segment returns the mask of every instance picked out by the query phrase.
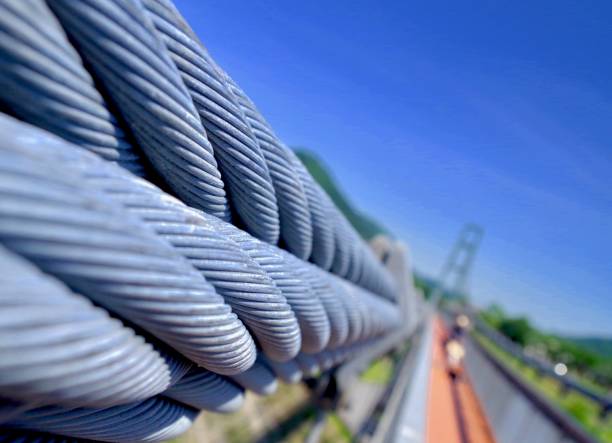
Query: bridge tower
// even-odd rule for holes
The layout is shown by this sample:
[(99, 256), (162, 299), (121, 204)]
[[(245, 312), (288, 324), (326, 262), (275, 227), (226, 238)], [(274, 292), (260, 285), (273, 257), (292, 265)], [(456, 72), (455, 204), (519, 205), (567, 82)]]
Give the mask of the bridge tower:
[(464, 295), (468, 294), (469, 284), (469, 277), (474, 260), (484, 234), (483, 228), (475, 224), (471, 223), (465, 225), (461, 231), (439, 275), (438, 279), (431, 296), (432, 303), (435, 307), (439, 302), (445, 291)]

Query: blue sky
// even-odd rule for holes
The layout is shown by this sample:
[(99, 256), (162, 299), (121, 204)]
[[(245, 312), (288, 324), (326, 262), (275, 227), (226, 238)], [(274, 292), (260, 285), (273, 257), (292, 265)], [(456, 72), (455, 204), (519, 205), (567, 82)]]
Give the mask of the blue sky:
[(435, 276), (463, 223), (473, 221), (485, 226), (486, 234), (473, 271), (471, 286), (475, 303), (483, 306), (495, 300), (512, 313), (527, 313), (534, 322), (547, 330), (566, 333), (612, 335), (612, 46), (612, 2), (535, 1), (406, 2), (372, 1), (257, 2), (174, 0), (215, 58), (244, 87), (287, 145), (308, 147), (324, 160), (357, 207), (372, 214), (409, 245), (417, 268)]

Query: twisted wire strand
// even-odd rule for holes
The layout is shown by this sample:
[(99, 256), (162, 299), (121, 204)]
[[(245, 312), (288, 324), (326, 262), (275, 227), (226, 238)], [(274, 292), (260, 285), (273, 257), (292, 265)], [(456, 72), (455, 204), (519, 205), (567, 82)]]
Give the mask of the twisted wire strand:
[(329, 280), (336, 293), (346, 315), (348, 324), (348, 331), (346, 339), (344, 340), (343, 345), (347, 345), (355, 343), (362, 336), (363, 328), (363, 321), (361, 312), (353, 301), (354, 298), (352, 285), (348, 282), (334, 275), (329, 275)]
[(127, 441), (132, 442), (158, 442), (174, 438), (187, 430), (199, 412), (189, 407), (158, 396), (142, 401), (103, 409), (81, 408), (70, 409), (57, 406), (47, 406), (34, 409), (25, 412), (11, 422), (4, 424), (7, 428), (38, 430), (70, 437), (89, 439), (108, 442)]
[(169, 372), (170, 378), (168, 388), (176, 384), (194, 365), (191, 361), (186, 359), (163, 343), (153, 337), (149, 335), (146, 339), (153, 344), (154, 348), (161, 356), (165, 362)]
[(87, 299), (72, 293), (63, 284), (43, 274), (30, 263), (0, 247), (0, 359), (0, 396), (20, 402), (39, 404), (58, 404), (66, 406), (106, 407), (143, 400), (164, 391), (170, 385), (170, 372), (161, 356), (140, 337), (115, 319), (111, 319), (105, 310), (93, 306)]
[(25, 430), (5, 429), (0, 429), (0, 442), (3, 443), (82, 443), (84, 440), (78, 440), (73, 438)]
[(216, 412), (225, 413), (233, 412), (239, 409), (244, 401), (244, 390), (231, 381), (223, 377), (201, 368), (193, 367), (180, 381), (163, 393), (164, 396), (195, 408)]
[(141, 3), (135, 0), (47, 0), (50, 6), (84, 58), (91, 64), (97, 78), (103, 86), (130, 128), (138, 143), (158, 173), (184, 202), (226, 220), (231, 219), (223, 183), (212, 149), (191, 98), (175, 66), (162, 42), (158, 40), (155, 29)]
[(370, 247), (366, 245), (344, 215), (335, 208), (336, 232), (337, 247), (332, 268), (332, 272), (387, 299), (394, 301), (396, 297), (396, 289), (390, 273), (374, 255)]
[(231, 376), (231, 379), (244, 388), (257, 394), (263, 396), (268, 396), (274, 394), (278, 387), (277, 379), (265, 363), (264, 365), (263, 359), (259, 357), (251, 368), (242, 373)]
[[(336, 209), (332, 211), (331, 216), (334, 228), (335, 250), (331, 270), (332, 272), (340, 277), (347, 277), (351, 263), (352, 243), (353, 239), (347, 226), (348, 222), (340, 211)], [(330, 198), (330, 205), (333, 205), (333, 203)]]
[(151, 184), (68, 144), (60, 146), (56, 144), (53, 152), (47, 151), (50, 158), (55, 157), (71, 167), (79, 170), (85, 182), (100, 190), (137, 216), (153, 229), (157, 234), (164, 238), (197, 269), (204, 275), (258, 340), (264, 351), (273, 359), (286, 360), (295, 356), (300, 349), (301, 339), (298, 322), (290, 306), (281, 292), (262, 268), (233, 241), (217, 233), (201, 213), (189, 208)]
[(309, 266), (312, 274), (311, 283), (323, 304), (329, 320), (331, 329), (330, 333), (330, 337), (327, 348), (332, 349), (342, 345), (347, 341), (350, 332), (349, 319), (344, 305), (340, 299), (342, 295), (342, 290), (330, 276), (330, 274), (313, 265)]
[(108, 108), (104, 99), (95, 87), (93, 79), (83, 66), (81, 58), (70, 44), (62, 28), (43, 0), (27, 0), (18, 2), (0, 2), (0, 100), (15, 115), (23, 120), (48, 130), (99, 155), (107, 160), (115, 162), (138, 175), (143, 175), (143, 168), (140, 157), (128, 141), (124, 132)]
[(308, 204), (311, 220), (313, 237), (312, 248), (310, 259), (321, 268), (327, 270), (331, 268), (333, 262), (335, 246), (334, 233), (334, 229), (331, 220), (330, 213), (331, 209), (328, 204), (328, 201), (322, 197), (321, 192), (324, 192), (315, 181), (301, 161), (291, 149), (285, 147), (288, 156), (297, 172), (304, 189)]
[(329, 351), (323, 351), (323, 352), (316, 354), (315, 357), (322, 372), (327, 371), (336, 365), (335, 359), (333, 358), (333, 354)]
[(167, 0), (143, 0), (161, 39), (165, 44), (182, 77), (195, 105), (215, 152), (224, 182), (236, 212), (249, 232), (256, 237), (271, 244), (278, 243), (280, 230), (278, 209), (276, 197), (266, 162), (254, 136), (227, 85), (221, 81), (207, 52), (197, 39), (192, 38), (193, 32), (188, 31), (189, 27), (171, 2)]
[(318, 315), (318, 309), (313, 313), (317, 314), (312, 316), (312, 322), (316, 322), (317, 327), (320, 332), (320, 344), (311, 352), (318, 352), (324, 349), (328, 345), (332, 332), (332, 328), (326, 308), (326, 304), (320, 299), (321, 291), (327, 302), (331, 301), (326, 292), (327, 288), (323, 287), (324, 283), (319, 283), (316, 276), (312, 272), (307, 263), (299, 259), (286, 251), (282, 250), (280, 251), (286, 262), (291, 264), (297, 275), (309, 288), (312, 295), (313, 300), (317, 300), (322, 308), (323, 315)]
[(222, 69), (217, 66), (220, 77), (225, 81), (236, 98), (258, 142), (267, 164), (278, 202), (281, 232), (281, 237), (288, 250), (298, 257), (307, 260), (311, 253), (313, 237), (311, 218), (306, 194), (297, 172), (294, 168), (282, 144), (249, 98), (229, 76)]
[(366, 274), (354, 282), (376, 294), (380, 295), (393, 302), (397, 302), (397, 288), (394, 280), (390, 273), (373, 253), (372, 249), (362, 243), (363, 254), (363, 258), (365, 265)]
[(304, 376), (309, 377), (315, 377), (319, 375), (321, 371), (321, 369), (317, 360), (312, 354), (301, 353), (294, 359), (300, 368)]
[(301, 351), (317, 352), (322, 349), (329, 340), (330, 328), (325, 310), (321, 302), (312, 291), (308, 283), (301, 278), (293, 262), (286, 257), (295, 258), (284, 251), (258, 240), (246, 233), (229, 224), (209, 216), (209, 220), (218, 232), (236, 242), (240, 247), (244, 251), (259, 264), (282, 292), (297, 318), (300, 328), (302, 340)]
[(366, 305), (368, 305), (368, 309), (374, 310), (377, 313), (373, 317), (376, 324), (376, 330), (378, 335), (384, 334), (400, 327), (401, 326), (402, 318), (401, 313), (396, 304), (387, 300), (382, 299), (367, 291), (362, 290), (362, 296)]
[(266, 360), (266, 364), (270, 367), (276, 376), (277, 377), (284, 382), (289, 384), (293, 384), (297, 383), (302, 380), (303, 375), (301, 370), (295, 360), (290, 360), (286, 362), (277, 362), (269, 360)]
[(203, 277), (165, 241), (157, 236), (143, 224), (91, 186), (83, 186), (82, 177), (73, 170), (43, 154), (54, 149), (60, 149), (66, 142), (48, 133), (0, 115), (0, 132), (6, 136), (0, 141), (0, 226), (0, 243), (33, 262), (44, 271), (57, 277), (74, 289), (143, 328), (202, 366), (219, 373), (230, 374), (246, 370), (255, 360), (255, 347), (251, 337), (242, 323)]

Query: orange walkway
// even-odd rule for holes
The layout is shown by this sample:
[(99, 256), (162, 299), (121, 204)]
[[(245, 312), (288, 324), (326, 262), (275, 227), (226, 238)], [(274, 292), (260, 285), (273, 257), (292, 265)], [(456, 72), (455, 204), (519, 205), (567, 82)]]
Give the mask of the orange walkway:
[(435, 320), (433, 335), (432, 365), (430, 371), (427, 419), (427, 443), (495, 443), (493, 436), (483, 410), (465, 372), (458, 378), (453, 381), (448, 372), (444, 344), (444, 340), (447, 334), (443, 323), (439, 318)]

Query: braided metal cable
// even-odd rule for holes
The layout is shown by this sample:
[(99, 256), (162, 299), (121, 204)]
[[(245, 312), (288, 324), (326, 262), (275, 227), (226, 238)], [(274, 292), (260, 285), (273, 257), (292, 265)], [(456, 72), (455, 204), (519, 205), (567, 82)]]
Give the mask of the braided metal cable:
[(194, 365), (191, 361), (186, 359), (163, 343), (149, 335), (146, 339), (153, 344), (155, 349), (157, 350), (164, 360), (169, 371), (170, 375), (170, 379), (168, 387), (172, 386), (178, 382)]
[(5, 117), (0, 117), (0, 131), (4, 136), (0, 143), (0, 243), (32, 261), (41, 269), (61, 279), (74, 289), (143, 328), (199, 364), (220, 373), (231, 374), (246, 370), (255, 360), (255, 347), (250, 335), (231, 309), (195, 269), (166, 242), (158, 237), (143, 224), (105, 196), (89, 186), (83, 186), (82, 177), (60, 163), (51, 161), (43, 152), (64, 145), (64, 141), (45, 132)]
[(286, 362), (277, 362), (269, 360), (266, 360), (266, 363), (272, 370), (277, 377), (284, 382), (289, 384), (293, 384), (297, 383), (302, 380), (303, 375), (301, 370), (299, 366), (295, 360), (290, 360)]
[(309, 377), (315, 377), (319, 375), (321, 369), (317, 360), (312, 354), (301, 353), (294, 359), (300, 368), (304, 376)]
[(271, 395), (277, 390), (278, 384), (276, 378), (269, 368), (263, 362), (262, 358), (258, 358), (252, 367), (242, 373), (231, 376), (231, 379), (244, 388), (257, 394), (263, 396)]
[(365, 272), (355, 283), (367, 289), (376, 294), (384, 297), (393, 302), (397, 301), (397, 288), (394, 280), (390, 273), (373, 253), (372, 249), (364, 244), (362, 244), (364, 265)]
[(0, 443), (79, 443), (84, 441), (82, 440), (78, 440), (73, 438), (25, 430), (5, 429), (0, 429)]
[(334, 367), (336, 363), (332, 353), (328, 351), (323, 352), (319, 353), (314, 356), (317, 361), (321, 371), (326, 371)]
[(87, 299), (72, 293), (63, 285), (49, 276), (43, 274), (30, 263), (0, 247), (0, 362), (0, 397), (35, 404), (57, 404), (68, 406), (106, 407), (143, 400), (166, 390), (170, 382), (170, 373), (164, 361), (152, 347), (117, 320), (109, 318), (107, 312), (92, 305)]
[(264, 156), (232, 93), (218, 75), (216, 69), (207, 52), (197, 39), (192, 38), (193, 33), (173, 4), (167, 0), (143, 0), (161, 39), (165, 44), (180, 73), (197, 109), (212, 145), (225, 183), (234, 208), (248, 231), (257, 238), (272, 244), (278, 243), (280, 233), (279, 216), (276, 197)]
[(367, 291), (361, 291), (363, 292), (362, 296), (371, 311), (375, 313), (373, 317), (376, 324), (376, 331), (378, 335), (381, 335), (391, 331), (401, 326), (402, 318), (400, 311), (395, 303), (382, 299)]
[(349, 319), (345, 308), (340, 298), (342, 295), (342, 290), (334, 280), (330, 274), (315, 266), (309, 266), (311, 273), (311, 284), (315, 290), (320, 299), (323, 304), (329, 320), (331, 329), (330, 333), (330, 337), (327, 348), (332, 349), (342, 345), (347, 341), (350, 332)]
[(128, 125), (142, 149), (156, 170), (184, 202), (229, 221), (230, 214), (223, 184), (212, 149), (191, 98), (175, 66), (162, 42), (158, 40), (155, 29), (141, 3), (135, 0), (48, 0), (49, 4), (85, 59), (89, 62), (97, 78), (104, 87)]
[(244, 398), (244, 390), (231, 381), (223, 377), (201, 368), (194, 367), (176, 384), (163, 393), (163, 395), (184, 404), (200, 409), (223, 413), (227, 413), (235, 411), (243, 404)]
[(232, 79), (218, 67), (219, 76), (229, 85), (230, 89), (235, 95), (242, 110), (258, 142), (267, 164), (278, 202), (281, 227), (281, 237), (288, 250), (298, 257), (307, 260), (312, 250), (313, 233), (310, 212), (306, 195), (301, 181), (285, 149), (270, 127), (256, 108), (254, 104)]
[(330, 276), (330, 280), (336, 291), (339, 295), (339, 299), (343, 306), (348, 319), (349, 331), (346, 339), (344, 343), (346, 345), (355, 343), (363, 336), (364, 328), (364, 321), (362, 317), (362, 313), (358, 306), (354, 301), (355, 296), (353, 286), (348, 282), (335, 276)]
[(301, 351), (318, 352), (329, 342), (330, 328), (325, 310), (321, 302), (313, 292), (308, 283), (301, 278), (293, 262), (286, 257), (297, 259), (284, 251), (260, 241), (229, 224), (209, 216), (209, 220), (221, 234), (226, 236), (236, 242), (240, 247), (244, 251), (260, 265), (272, 279), (285, 297), (295, 314), (299, 323), (302, 339)]
[(312, 250), (310, 258), (313, 262), (323, 269), (328, 270), (331, 268), (333, 262), (335, 246), (334, 233), (334, 228), (332, 224), (331, 211), (328, 201), (321, 194), (323, 191), (315, 181), (301, 161), (293, 151), (286, 147), (286, 152), (298, 174), (306, 195), (310, 212), (312, 226), (313, 236)]
[(132, 147), (115, 118), (108, 109), (105, 100), (95, 87), (93, 79), (83, 66), (81, 58), (70, 44), (62, 28), (43, 0), (21, 0), (0, 2), (0, 100), (14, 115), (28, 122), (48, 130), (109, 160), (117, 163), (138, 175), (143, 175), (143, 167), (139, 156)]
[[(312, 299), (316, 299), (323, 308), (324, 315), (312, 315), (312, 322), (316, 322), (316, 328), (320, 331), (321, 341), (319, 345), (313, 352), (319, 352), (327, 347), (332, 333), (332, 327), (329, 316), (326, 309), (326, 303), (324, 303), (320, 296), (322, 292), (325, 299), (329, 302), (331, 301), (327, 294), (327, 289), (323, 283), (318, 282), (316, 277), (307, 263), (301, 260), (284, 250), (279, 250), (286, 262), (292, 265), (296, 274), (310, 289)], [(319, 314), (316, 310), (314, 313)]]
[(45, 152), (51, 158), (59, 159), (66, 165), (79, 170), (85, 181), (118, 202), (141, 219), (159, 235), (167, 240), (202, 273), (254, 335), (268, 356), (277, 360), (288, 360), (299, 352), (301, 341), (298, 322), (290, 306), (273, 281), (255, 261), (230, 239), (217, 233), (201, 213), (186, 206), (149, 183), (95, 157), (73, 146), (55, 144), (53, 149)]
[(174, 438), (187, 430), (197, 415), (198, 411), (187, 406), (156, 396), (141, 402), (133, 403), (102, 409), (76, 408), (70, 409), (57, 406), (49, 406), (28, 410), (15, 419), (2, 425), (9, 428), (37, 430), (82, 439), (89, 439), (108, 442), (126, 441), (131, 442), (158, 442)]
[[(352, 238), (348, 229), (348, 222), (340, 211), (336, 209), (333, 210), (331, 215), (334, 228), (335, 252), (333, 258), (331, 272), (341, 277), (346, 277), (349, 271), (351, 258), (353, 237)], [(330, 204), (333, 204), (330, 198)]]

